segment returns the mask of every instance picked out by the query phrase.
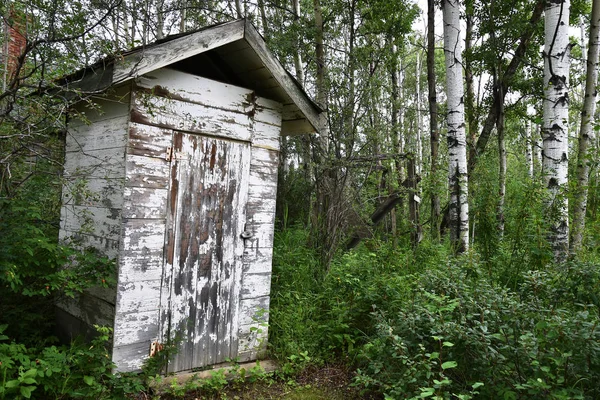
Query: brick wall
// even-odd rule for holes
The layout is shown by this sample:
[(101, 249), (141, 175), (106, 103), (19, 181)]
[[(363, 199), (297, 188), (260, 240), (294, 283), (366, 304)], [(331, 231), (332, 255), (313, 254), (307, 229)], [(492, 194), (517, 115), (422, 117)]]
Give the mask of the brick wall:
[(27, 27), (25, 21), (25, 16), (21, 13), (12, 9), (9, 14), (9, 18), (4, 20), (4, 30), (5, 40), (3, 48), (3, 68), (5, 69), (7, 82), (11, 81), (18, 66), (18, 59), (22, 54), (26, 47), (27, 42), (26, 35)]

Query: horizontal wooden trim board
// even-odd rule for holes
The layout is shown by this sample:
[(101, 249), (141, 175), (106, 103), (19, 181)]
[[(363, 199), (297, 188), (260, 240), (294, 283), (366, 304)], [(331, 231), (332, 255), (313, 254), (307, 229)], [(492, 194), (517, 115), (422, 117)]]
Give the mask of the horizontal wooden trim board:
[(124, 190), (124, 201), (122, 213), (122, 218), (155, 219), (162, 219), (166, 218), (167, 206), (168, 190), (161, 188), (133, 187), (126, 187)]
[(123, 178), (125, 174), (125, 157), (124, 153), (121, 149), (116, 148), (110, 149), (95, 150), (83, 153), (79, 151), (66, 153), (64, 168), (64, 173), (66, 177), (76, 176), (74, 177), (82, 176), (86, 178)]
[(134, 122), (187, 132), (201, 134), (209, 136), (218, 136), (243, 141), (251, 141), (251, 119), (246, 115), (224, 110), (211, 108), (174, 99), (170, 99), (138, 92), (134, 92), (131, 119)]
[(136, 79), (136, 85), (150, 90), (156, 95), (164, 97), (177, 99), (185, 102), (199, 104), (208, 107), (216, 108), (246, 114), (250, 112), (253, 108), (252, 100), (253, 94), (252, 90), (224, 83), (219, 82), (195, 75), (167, 68), (156, 70)]
[[(149, 343), (157, 337), (158, 329), (158, 309), (141, 312), (123, 313), (117, 312), (115, 320), (113, 342), (115, 347), (141, 342), (147, 341), (149, 348)], [(117, 310), (119, 307), (119, 298), (117, 298)]]
[(112, 240), (119, 240), (121, 224), (121, 209), (83, 206), (66, 205), (61, 210), (61, 225), (62, 229), (73, 232), (79, 232), (86, 233)]
[(63, 243), (68, 243), (72, 245), (78, 246), (81, 248), (86, 248), (91, 247), (98, 250), (102, 255), (111, 259), (116, 259), (119, 254), (119, 239), (109, 239), (102, 236), (98, 236), (91, 234), (86, 234), (79, 231), (69, 231), (61, 221), (61, 227), (59, 235), (59, 240)]
[(167, 189), (169, 181), (170, 163), (163, 158), (155, 158), (133, 155), (127, 155), (125, 185), (128, 187), (137, 187), (162, 188)]
[(149, 357), (150, 347), (151, 344), (154, 339), (150, 339), (120, 346), (113, 347), (112, 360), (118, 367), (115, 372), (129, 372), (140, 371), (142, 367), (143, 361)]
[(247, 299), (268, 296), (270, 292), (271, 277), (271, 273), (266, 273), (254, 274), (244, 273), (242, 280), (242, 286), (241, 290), (240, 299)]
[(125, 283), (119, 283), (118, 292), (118, 310), (119, 314), (136, 313), (150, 311), (155, 311), (157, 315), (160, 303), (161, 285), (161, 280), (159, 275), (159, 279), (151, 280), (130, 280)]
[(150, 47), (142, 51), (127, 55), (121, 60), (116, 63), (115, 70), (113, 76), (113, 82), (120, 82), (143, 75), (151, 71), (164, 67), (206, 51), (226, 45), (231, 42), (242, 39), (244, 35), (244, 25), (242, 21), (235, 21), (201, 31), (196, 34), (187, 35), (177, 39), (172, 40), (162, 45)]
[(85, 152), (95, 150), (118, 148), (122, 149), (125, 145), (127, 136), (128, 113), (123, 114), (125, 115), (110, 118), (90, 125), (82, 124), (69, 124), (67, 131), (66, 144), (66, 152), (80, 151)]
[(165, 159), (168, 148), (172, 146), (172, 129), (164, 128), (131, 122), (129, 126), (129, 131), (127, 153), (131, 155), (160, 158)]
[(243, 299), (240, 300), (240, 318), (239, 322), (240, 326), (255, 324), (264, 324), (268, 322), (270, 300), (270, 296), (257, 297), (259, 298)]
[(124, 179), (120, 178), (107, 179), (95, 177), (87, 179), (84, 177), (65, 177), (63, 188), (63, 204), (69, 204), (73, 205), (110, 208), (121, 208), (123, 204), (123, 199)]

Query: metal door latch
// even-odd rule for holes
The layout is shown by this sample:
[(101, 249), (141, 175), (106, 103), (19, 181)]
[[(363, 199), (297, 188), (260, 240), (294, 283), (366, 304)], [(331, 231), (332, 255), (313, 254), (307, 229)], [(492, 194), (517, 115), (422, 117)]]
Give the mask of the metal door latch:
[(242, 239), (249, 239), (253, 237), (253, 233), (251, 231), (247, 230), (243, 231), (240, 235)]

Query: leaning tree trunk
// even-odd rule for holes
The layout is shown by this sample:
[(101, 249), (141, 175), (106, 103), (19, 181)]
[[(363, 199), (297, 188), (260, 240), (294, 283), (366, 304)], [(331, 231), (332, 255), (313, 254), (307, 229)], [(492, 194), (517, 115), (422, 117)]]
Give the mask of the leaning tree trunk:
[(467, 156), (464, 105), (464, 97), (462, 59), (462, 43), (460, 39), (460, 0), (443, 0), (444, 37), (444, 47), (447, 81), (447, 103), (448, 113), (447, 120), (448, 164), (450, 197), (449, 208), (449, 217), (450, 239), (457, 252), (468, 250), (469, 242), (468, 184), (467, 167)]
[[(296, 79), (301, 86), (304, 86), (304, 80), (302, 64), (301, 47), (301, 40), (298, 36), (296, 43), (296, 50), (294, 54), (294, 63), (296, 75)], [(293, 11), (294, 23), (298, 23), (301, 13), (300, 4), (300, 0), (293, 0)]]
[(575, 192), (574, 205), (573, 228), (571, 240), (571, 251), (575, 252), (580, 249), (583, 239), (583, 233), (585, 226), (585, 218), (587, 206), (589, 170), (588, 149), (594, 144), (595, 136), (593, 124), (593, 119), (595, 114), (598, 76), (599, 46), (600, 38), (600, 5), (598, 1), (594, 1), (592, 7), (592, 11), (587, 59), (586, 85), (585, 92), (584, 103), (581, 115), (581, 123), (579, 141), (577, 171), (577, 187)]
[(566, 258), (568, 251), (569, 230), (568, 217), (568, 201), (566, 195), (568, 172), (568, 83), (570, 52), (568, 31), (569, 27), (569, 0), (554, 0), (545, 3), (545, 37), (544, 60), (544, 89), (542, 134), (543, 138), (543, 151), (542, 168), (545, 184), (549, 194), (547, 202), (548, 220), (550, 227), (549, 239), (557, 262), (561, 262)]
[[(426, 61), (427, 65), (428, 96), (429, 110), (430, 150), (430, 175), (433, 182), (436, 182), (436, 178), (438, 166), (439, 133), (437, 121), (438, 116), (437, 107), (436, 79), (435, 70), (435, 13), (434, 0), (428, 0), (427, 52), (427, 57)], [(432, 187), (430, 198), (431, 206), (431, 233), (434, 238), (439, 238), (439, 224), (441, 211), (439, 195), (435, 183)]]
[[(326, 165), (326, 160), (329, 154), (329, 136), (327, 115), (326, 111), (320, 114), (319, 127), (319, 137), (313, 148), (313, 159), (318, 169), (315, 173), (316, 202), (312, 209), (311, 224), (313, 245), (320, 249), (323, 266), (328, 267), (329, 263), (337, 245), (338, 234), (337, 227), (333, 222), (334, 215), (331, 211), (332, 196), (334, 184), (335, 172), (330, 166)], [(313, 0), (313, 5), (315, 29), (315, 54), (316, 70), (315, 83), (317, 104), (326, 110), (328, 101), (327, 94), (325, 51), (324, 40), (324, 22), (320, 0)]]

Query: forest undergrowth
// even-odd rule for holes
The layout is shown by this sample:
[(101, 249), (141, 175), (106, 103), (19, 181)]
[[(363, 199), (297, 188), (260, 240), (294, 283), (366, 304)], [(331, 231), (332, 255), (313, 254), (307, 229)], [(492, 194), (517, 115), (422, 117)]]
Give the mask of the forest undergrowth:
[[(501, 257), (485, 262), (474, 250), (458, 258), (451, 257), (448, 247), (438, 244), (422, 243), (416, 251), (395, 248), (384, 242), (370, 241), (356, 251), (336, 257), (329, 270), (318, 273), (317, 257), (301, 244), (307, 240), (304, 230), (290, 230), (278, 235), (271, 315), (271, 343), (273, 353), (283, 358), (305, 353), (320, 361), (342, 359), (356, 368), (355, 385), (382, 393), (389, 399), (406, 398), (571, 399), (600, 398), (600, 333), (597, 295), (600, 283), (600, 271), (596, 262), (574, 261), (560, 267), (528, 268), (526, 259), (508, 261)], [(512, 248), (498, 250), (509, 258)]]
[[(597, 253), (597, 224), (591, 220), (586, 239), (588, 247), (565, 264), (554, 265), (540, 214), (544, 211), (535, 187), (522, 188), (517, 180), (509, 188), (510, 210), (503, 239), (492, 233), (495, 220), (483, 218), (494, 200), (483, 180), (472, 208), (479, 216), (478, 238), (470, 251), (457, 257), (447, 243), (425, 238), (415, 249), (404, 236), (393, 240), (383, 232), (349, 252), (338, 252), (326, 269), (320, 261), (318, 250), (311, 246), (309, 230), (296, 224), (276, 232), (269, 331), (269, 356), (279, 362), (280, 369), (275, 375), (259, 374), (260, 384), (293, 383), (307, 370), (337, 364), (350, 372), (352, 393), (392, 399), (414, 398), (461, 399), (600, 399), (600, 329), (599, 325), (600, 259)], [(42, 223), (58, 206), (58, 200), (31, 181), (31, 188), (9, 202), (1, 203), (2, 230), (13, 234), (0, 238), (2, 301), (0, 305), (0, 399), (81, 399), (160, 398), (148, 383), (156, 380), (160, 366), (156, 361), (141, 374), (113, 375), (106, 348), (111, 339), (111, 329), (99, 326), (97, 339), (61, 345), (53, 335), (53, 302), (96, 285), (113, 285), (114, 264), (93, 253), (79, 253), (55, 243), (57, 225)], [(186, 393), (203, 393), (211, 398), (226, 398), (232, 387), (219, 375), (205, 383), (168, 388), (168, 398), (186, 398)], [(62, 268), (76, 260), (80, 268)]]

